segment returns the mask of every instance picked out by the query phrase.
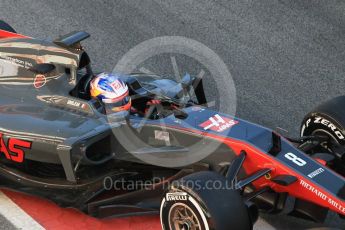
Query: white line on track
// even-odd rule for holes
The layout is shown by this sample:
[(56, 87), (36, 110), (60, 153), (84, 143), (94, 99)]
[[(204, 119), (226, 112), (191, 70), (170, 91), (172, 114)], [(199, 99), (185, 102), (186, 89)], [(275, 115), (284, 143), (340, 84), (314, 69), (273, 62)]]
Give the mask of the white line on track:
[(276, 228), (271, 225), (263, 219), (261, 218), (259, 218), (257, 222), (255, 224), (253, 230), (276, 230)]
[(9, 198), (2, 192), (0, 190), (0, 214), (4, 216), (8, 221), (18, 229), (33, 230), (44, 230), (44, 228), (18, 206)]

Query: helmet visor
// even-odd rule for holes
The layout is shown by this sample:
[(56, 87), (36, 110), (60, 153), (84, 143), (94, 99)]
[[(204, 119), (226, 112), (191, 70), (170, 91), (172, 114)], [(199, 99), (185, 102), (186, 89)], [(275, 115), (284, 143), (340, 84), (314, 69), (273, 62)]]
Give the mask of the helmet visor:
[(106, 111), (107, 113), (111, 113), (116, 112), (127, 110), (127, 111), (130, 110), (131, 104), (131, 99), (128, 95), (121, 100), (116, 102), (110, 103), (105, 103)]

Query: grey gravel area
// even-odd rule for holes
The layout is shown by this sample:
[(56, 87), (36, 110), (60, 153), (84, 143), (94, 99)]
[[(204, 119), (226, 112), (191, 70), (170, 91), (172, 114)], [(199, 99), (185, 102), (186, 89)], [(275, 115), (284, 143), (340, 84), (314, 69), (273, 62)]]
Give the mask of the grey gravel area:
[[(237, 116), (273, 128), (280, 127), (288, 131), (291, 136), (298, 135), (299, 126), (304, 114), (322, 101), (344, 93), (345, 53), (345, 1), (317, 0), (310, 1), (300, 0), (262, 0), (258, 1), (242, 0), (184, 0), (164, 1), (130, 0), (126, 1), (84, 0), (67, 1), (47, 0), (25, 1), (14, 0), (10, 1), (0, 1), (0, 18), (9, 22), (18, 32), (35, 37), (52, 39), (73, 30), (85, 30), (93, 35), (85, 44), (93, 61), (96, 69), (110, 71), (116, 63), (129, 49), (143, 41), (157, 36), (170, 35), (186, 36), (203, 43), (213, 50), (222, 58), (232, 74), (236, 85), (238, 106)], [(265, 219), (278, 229), (303, 229), (317, 226), (316, 225), (289, 217), (274, 217), (263, 215)], [(327, 226), (345, 226), (344, 222), (340, 222), (335, 216), (327, 221)], [(0, 217), (0, 228), (8, 229), (5, 220)], [(159, 71), (166, 66), (156, 66), (155, 71)]]

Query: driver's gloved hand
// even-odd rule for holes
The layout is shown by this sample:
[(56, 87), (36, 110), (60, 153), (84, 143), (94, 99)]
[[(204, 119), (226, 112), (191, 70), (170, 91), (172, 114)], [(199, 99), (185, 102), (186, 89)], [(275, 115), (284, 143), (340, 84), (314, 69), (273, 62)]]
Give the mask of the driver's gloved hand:
[(161, 102), (160, 100), (152, 99), (146, 103), (145, 116), (150, 118), (153, 119), (159, 119), (160, 115), (160, 110), (162, 110), (161, 106)]

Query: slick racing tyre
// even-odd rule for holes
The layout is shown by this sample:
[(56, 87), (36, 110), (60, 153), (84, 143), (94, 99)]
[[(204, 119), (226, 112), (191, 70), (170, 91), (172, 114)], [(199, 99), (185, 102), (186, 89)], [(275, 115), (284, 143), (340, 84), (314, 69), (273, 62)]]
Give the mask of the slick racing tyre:
[(238, 229), (245, 230), (253, 228), (253, 224), (247, 207), (238, 191), (230, 189), (224, 177), (214, 172), (206, 171), (192, 174), (183, 178), (178, 182), (173, 184), (162, 199), (160, 214), (161, 223), (164, 230), (221, 230)]
[(3, 30), (14, 33), (17, 33), (9, 24), (1, 20), (0, 21), (0, 29)]
[[(306, 115), (302, 123), (301, 128), (301, 136), (325, 136), (329, 137), (334, 141), (342, 145), (345, 145), (345, 96), (341, 96), (332, 99), (320, 105), (312, 111)], [(328, 146), (323, 146), (326, 148)]]

